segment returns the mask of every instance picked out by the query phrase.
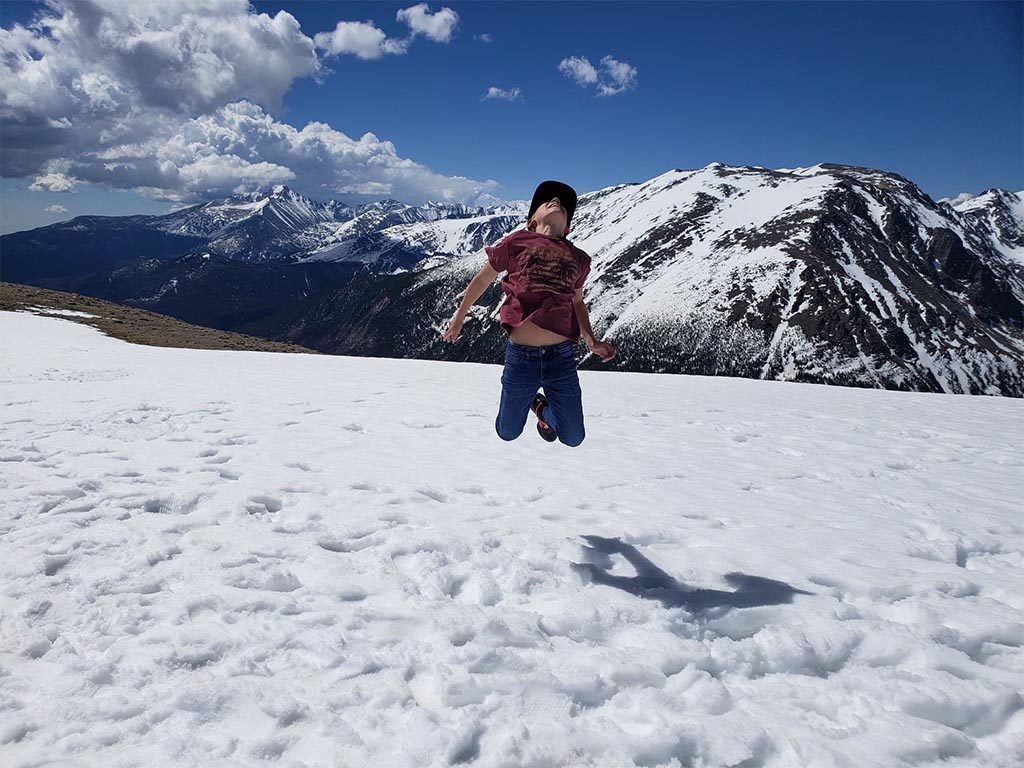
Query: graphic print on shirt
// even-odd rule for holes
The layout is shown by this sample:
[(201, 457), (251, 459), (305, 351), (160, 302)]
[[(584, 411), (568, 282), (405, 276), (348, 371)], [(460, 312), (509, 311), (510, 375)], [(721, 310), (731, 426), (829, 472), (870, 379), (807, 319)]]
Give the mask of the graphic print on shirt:
[(520, 257), (520, 272), (524, 279), (526, 291), (537, 293), (551, 293), (568, 294), (573, 293), (574, 278), (578, 269), (576, 259), (568, 249), (549, 244), (540, 244), (527, 248)]

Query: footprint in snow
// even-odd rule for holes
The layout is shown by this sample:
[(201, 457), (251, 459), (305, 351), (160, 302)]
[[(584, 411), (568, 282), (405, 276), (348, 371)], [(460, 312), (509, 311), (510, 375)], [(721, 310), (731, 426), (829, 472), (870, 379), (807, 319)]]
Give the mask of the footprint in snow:
[(248, 574), (235, 577), (227, 582), (231, 586), (242, 589), (278, 592), (292, 592), (302, 587), (301, 581), (293, 574), (287, 571), (273, 571), (268, 574), (261, 572), (254, 574)]
[(48, 555), (44, 560), (44, 564), (43, 571), (46, 576), (54, 576), (70, 562), (72, 558), (71, 555), (66, 554)]
[(381, 493), (390, 493), (391, 489), (385, 486), (380, 486), (376, 484), (365, 481), (355, 483), (349, 486), (352, 490), (367, 491)]
[(915, 469), (915, 465), (906, 461), (892, 461), (884, 463), (887, 468), (899, 471), (906, 471)]
[(269, 495), (257, 495), (249, 498), (246, 503), (246, 510), (253, 515), (259, 515), (272, 514), (280, 511), (283, 507), (281, 500)]
[(446, 503), (450, 500), (448, 496), (442, 492), (432, 488), (426, 487), (428, 488), (419, 488), (415, 490), (422, 495), (441, 503)]
[(241, 477), (240, 473), (230, 470), (224, 469), (219, 472), (219, 476), (223, 479), (232, 481), (236, 481)]
[(242, 434), (234, 435), (222, 439), (218, 441), (218, 444), (226, 446), (229, 445), (248, 445), (253, 443), (256, 441), (250, 438), (246, 435)]

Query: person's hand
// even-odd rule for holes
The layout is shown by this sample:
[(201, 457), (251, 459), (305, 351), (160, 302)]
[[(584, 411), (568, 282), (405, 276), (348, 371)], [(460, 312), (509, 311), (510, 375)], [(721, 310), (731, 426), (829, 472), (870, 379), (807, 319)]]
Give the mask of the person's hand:
[(596, 341), (589, 345), (590, 351), (600, 357), (603, 362), (608, 362), (615, 357), (617, 350), (612, 344), (604, 341)]
[(455, 342), (460, 335), (464, 319), (457, 311), (450, 320), (447, 328), (442, 334), (442, 339), (447, 342)]

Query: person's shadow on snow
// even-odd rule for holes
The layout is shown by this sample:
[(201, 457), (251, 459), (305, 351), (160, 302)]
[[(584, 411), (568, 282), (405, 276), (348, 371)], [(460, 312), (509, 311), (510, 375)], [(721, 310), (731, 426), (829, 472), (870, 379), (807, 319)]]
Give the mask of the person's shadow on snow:
[[(571, 567), (594, 583), (614, 587), (646, 599), (659, 600), (666, 608), (681, 607), (693, 613), (722, 606), (740, 608), (790, 603), (796, 594), (808, 595), (812, 593), (797, 589), (781, 581), (739, 573), (728, 573), (723, 577), (735, 591), (689, 588), (656, 566), (633, 546), (615, 538), (587, 535), (582, 537), (589, 544), (583, 548), (587, 563), (572, 563)], [(618, 576), (610, 574), (613, 564), (611, 555), (621, 554), (635, 568), (636, 576)]]

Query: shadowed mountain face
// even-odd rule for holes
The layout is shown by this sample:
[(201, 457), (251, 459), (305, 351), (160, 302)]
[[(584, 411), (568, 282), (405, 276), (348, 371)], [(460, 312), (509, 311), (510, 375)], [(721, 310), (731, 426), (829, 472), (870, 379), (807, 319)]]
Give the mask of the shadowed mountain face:
[[(608, 366), (586, 356), (580, 366), (632, 371), (723, 375), (934, 392), (1024, 395), (1024, 194), (992, 190), (976, 197), (936, 203), (904, 177), (875, 170), (833, 164), (781, 171), (714, 164), (698, 170), (673, 170), (646, 182), (616, 186), (582, 195), (573, 222), (572, 241), (592, 256), (592, 271), (585, 290), (594, 332), (615, 342), (620, 353)], [(306, 200), (281, 187), (269, 194), (219, 201), (172, 214), (145, 225), (165, 238), (202, 238), (202, 246), (164, 266), (152, 259), (72, 283), (51, 277), (45, 285), (98, 295), (202, 323), (237, 323), (239, 330), (338, 354), (500, 362), (504, 337), (496, 319), (502, 293), (493, 286), (473, 310), (457, 345), (442, 344), (439, 337), (469, 280), (484, 262), (482, 248), (524, 223), (525, 208), (482, 209), (437, 204), (415, 207), (387, 200), (356, 208)], [(264, 269), (235, 274), (222, 265), (215, 281), (193, 259), (204, 255)], [(209, 308), (224, 303), (231, 311), (214, 313)], [(22, 235), (43, 238), (46, 228)], [(132, 228), (148, 217), (129, 217)]]
[(143, 216), (118, 217), (82, 216), (71, 221), (29, 231), (9, 234), (0, 238), (1, 263), (0, 276), (7, 282), (39, 283), (46, 281), (61, 281), (108, 269), (141, 256), (159, 259), (175, 258), (204, 243), (206, 238), (165, 232), (152, 226), (153, 217)]
[(190, 323), (226, 330), (251, 322), (344, 282), (362, 269), (359, 265), (327, 263), (293, 264), (278, 262), (248, 263), (207, 254), (192, 254), (172, 260), (146, 259), (132, 261), (108, 272), (65, 281), (36, 281), (46, 287), (50, 286), (172, 316)]
[(6, 282), (0, 284), (0, 311), (13, 312), (25, 312), (77, 322), (98, 329), (106, 335), (136, 344), (196, 349), (310, 353), (312, 351), (300, 347), (189, 324), (174, 318), (87, 296)]

